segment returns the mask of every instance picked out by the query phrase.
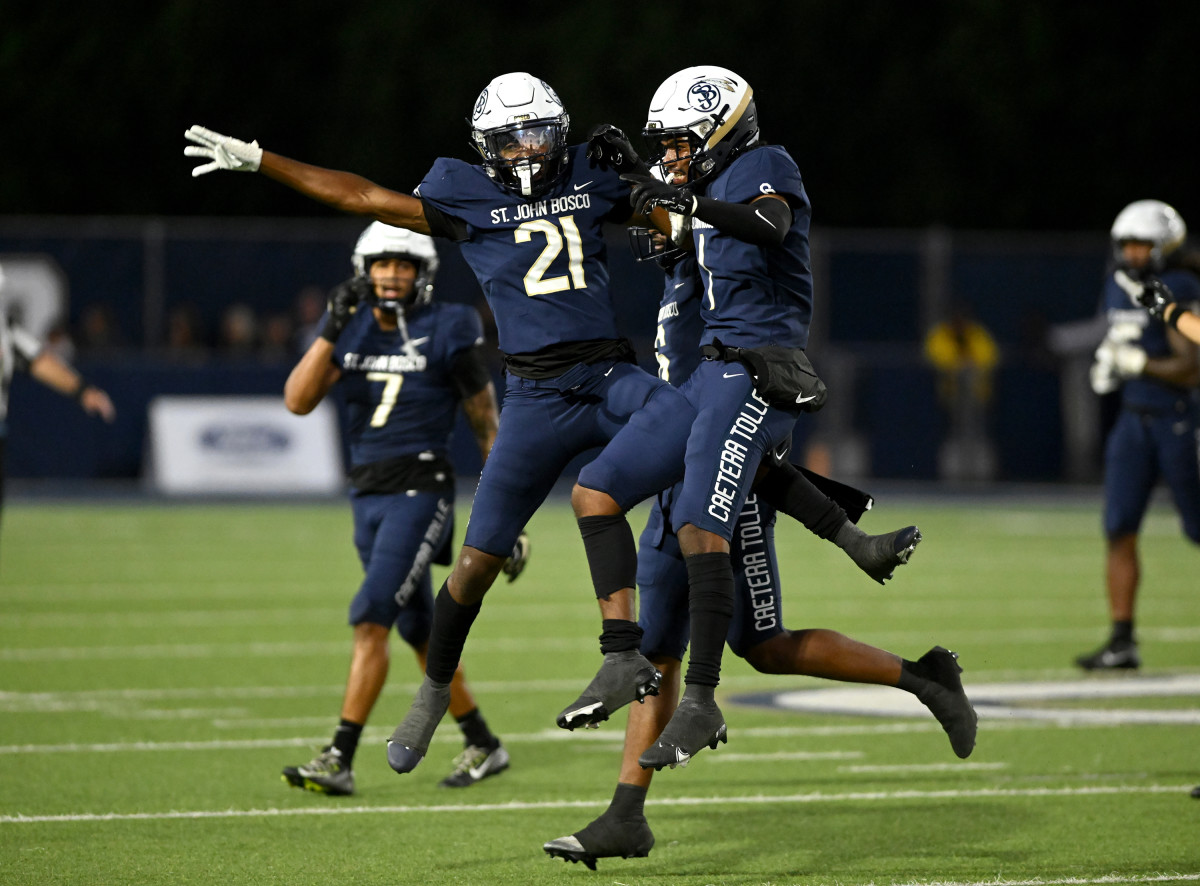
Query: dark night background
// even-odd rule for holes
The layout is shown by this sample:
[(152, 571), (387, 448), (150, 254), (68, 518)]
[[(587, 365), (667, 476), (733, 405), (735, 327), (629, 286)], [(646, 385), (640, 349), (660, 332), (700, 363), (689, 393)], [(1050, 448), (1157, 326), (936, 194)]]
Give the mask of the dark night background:
[[(1097, 441), (1086, 415), (1065, 428), (1061, 403), (1090, 406), (1093, 396), (1045, 345), (1049, 325), (1081, 320), (1094, 312), (1112, 219), (1132, 199), (1169, 201), (1200, 231), (1200, 164), (1196, 149), (1200, 4), (1151, 0), (1125, 5), (971, 0), (753, 3), (498, 3), (296, 0), (288, 4), (183, 0), (94, 4), (0, 0), (0, 253), (46, 253), (61, 265), (70, 281), (69, 331), (77, 334), (83, 368), (122, 399), (121, 421), (111, 430), (88, 425), (71, 403), (32, 383), (14, 389), (14, 412), (44, 416), (10, 435), (10, 476), (57, 476), (67, 469), (51, 440), (83, 440), (69, 469), (79, 476), (134, 476), (140, 470), (146, 402), (160, 393), (277, 393), (295, 355), (242, 364), (213, 349), (201, 367), (183, 364), (168, 332), (170, 311), (192, 304), (211, 345), (226, 308), (246, 302), (264, 319), (290, 310), (306, 284), (331, 287), (349, 271), (348, 250), (366, 220), (345, 217), (260, 176), (217, 173), (193, 180), (183, 132), (196, 123), (311, 163), (353, 171), (400, 191), (413, 189), (438, 155), (474, 160), (466, 119), (480, 90), (499, 73), (523, 69), (550, 82), (572, 115), (572, 140), (582, 141), (596, 122), (613, 122), (638, 138), (649, 99), (663, 78), (684, 67), (708, 62), (736, 70), (753, 85), (765, 139), (786, 145), (797, 160), (814, 206), (814, 244), (823, 243), (818, 292), (822, 364), (842, 393), (816, 422), (848, 453), (852, 432), (865, 441), (866, 461), (835, 466), (840, 473), (912, 478), (936, 475), (939, 422), (932, 370), (921, 360), (921, 337), (952, 297), (970, 300), (1003, 349), (993, 413), (1001, 479), (1091, 478)], [(610, 251), (620, 317), (648, 360), (659, 285), (651, 267), (635, 267), (621, 237)], [(446, 248), (438, 297), (483, 302), (460, 257)], [(93, 307), (109, 306), (123, 352), (98, 351), (78, 334)]]
[(1133, 198), (1161, 197), (1195, 219), (1200, 190), (1194, 133), (1200, 67), (1195, 61), (1200, 5), (1149, 1), (1135, 4), (968, 2), (612, 3), (296, 2), (267, 5), (226, 2), (20, 3), (1, 0), (0, 10), (0, 119), (3, 123), (0, 213), (7, 215), (308, 215), (326, 211), (274, 184), (219, 175), (193, 182), (182, 154), (184, 128), (195, 122), (310, 162), (351, 170), (401, 190), (414, 186), (438, 154), (470, 158), (465, 119), (476, 95), (493, 75), (525, 69), (554, 85), (572, 115), (572, 136), (581, 141), (593, 123), (608, 120), (636, 133), (654, 87), (673, 70), (708, 61), (742, 73), (755, 89), (766, 138), (789, 146), (806, 178), (818, 224), (833, 226), (1071, 230), (1106, 229), (1118, 209)]

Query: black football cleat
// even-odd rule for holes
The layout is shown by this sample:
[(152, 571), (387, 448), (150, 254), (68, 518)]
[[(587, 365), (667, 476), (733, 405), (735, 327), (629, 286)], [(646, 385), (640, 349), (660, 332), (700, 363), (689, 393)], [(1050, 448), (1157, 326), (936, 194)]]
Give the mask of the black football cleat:
[(939, 646), (935, 646), (917, 661), (918, 673), (927, 679), (926, 685), (916, 693), (917, 698), (930, 709), (948, 735), (952, 748), (957, 756), (965, 759), (971, 754), (976, 742), (978, 717), (965, 692), (959, 676), (962, 672), (957, 654)]
[(658, 694), (662, 675), (649, 660), (636, 651), (606, 653), (600, 669), (579, 698), (557, 715), (556, 722), (560, 728), (571, 730), (581, 727), (595, 728), (622, 707), (634, 701), (642, 702), (646, 696)]
[(686, 766), (692, 757), (705, 747), (716, 749), (719, 744), (727, 741), (727, 728), (722, 714), (715, 702), (701, 702), (693, 700), (685, 694), (671, 719), (656, 742), (639, 757), (638, 762), (642, 768), (660, 770), (665, 767), (673, 768)]
[(1138, 669), (1141, 663), (1137, 645), (1134, 641), (1126, 640), (1110, 640), (1104, 646), (1092, 653), (1079, 656), (1075, 661), (1076, 665), (1087, 671), (1105, 670)]
[(647, 857), (654, 844), (654, 837), (643, 815), (633, 819), (619, 820), (607, 809), (603, 814), (580, 831), (572, 835), (561, 837), (544, 844), (544, 851), (552, 857), (558, 857), (573, 863), (581, 862), (594, 872), (598, 859), (611, 857), (630, 858)]

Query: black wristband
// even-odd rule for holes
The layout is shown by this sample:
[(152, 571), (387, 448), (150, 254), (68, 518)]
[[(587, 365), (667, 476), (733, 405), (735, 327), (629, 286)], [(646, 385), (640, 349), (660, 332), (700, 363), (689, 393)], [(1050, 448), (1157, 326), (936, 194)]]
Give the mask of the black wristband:
[(1187, 310), (1177, 303), (1176, 302), (1174, 311), (1171, 311), (1169, 315), (1165, 317), (1165, 321), (1168, 326), (1177, 330), (1178, 330), (1180, 315)]
[(72, 397), (76, 402), (81, 403), (85, 392), (91, 386), (80, 376), (78, 387), (72, 395)]

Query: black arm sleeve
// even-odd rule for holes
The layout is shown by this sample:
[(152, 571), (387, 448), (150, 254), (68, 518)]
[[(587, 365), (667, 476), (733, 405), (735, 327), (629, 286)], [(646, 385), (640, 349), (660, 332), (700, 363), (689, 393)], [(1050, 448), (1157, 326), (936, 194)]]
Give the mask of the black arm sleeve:
[(422, 198), (421, 202), (426, 220), (430, 227), (431, 236), (449, 239), (456, 242), (460, 242), (467, 239), (469, 234), (466, 222), (456, 217), (449, 215)]
[(452, 358), (450, 373), (461, 400), (465, 400), (482, 391), (492, 380), (483, 355), (483, 345), (479, 344), (461, 351)]
[(791, 208), (784, 199), (758, 199), (751, 203), (733, 203), (698, 197), (694, 217), (710, 224), (722, 232), (745, 242), (763, 246), (781, 246), (792, 222)]

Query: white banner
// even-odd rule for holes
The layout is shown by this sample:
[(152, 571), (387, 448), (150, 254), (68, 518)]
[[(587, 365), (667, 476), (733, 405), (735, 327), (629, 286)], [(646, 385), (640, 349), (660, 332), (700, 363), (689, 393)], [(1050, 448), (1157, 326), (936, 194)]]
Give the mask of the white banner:
[(165, 396), (155, 398), (149, 406), (150, 458), (147, 473), (154, 490), (168, 494), (221, 494), (244, 495), (277, 494), (324, 494), (338, 492), (345, 487), (336, 409), (324, 401), (311, 413), (302, 417), (288, 412), (280, 396)]

